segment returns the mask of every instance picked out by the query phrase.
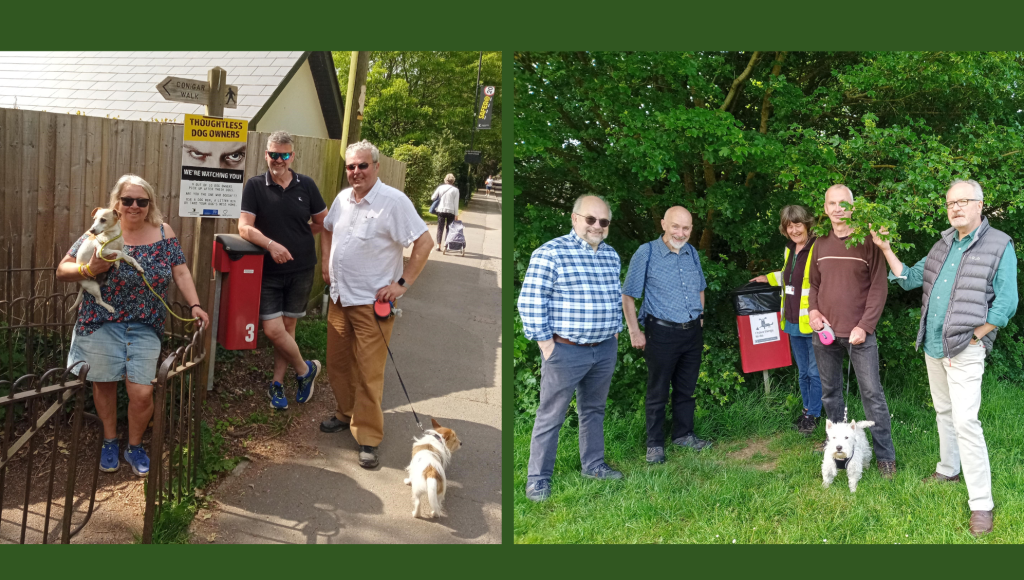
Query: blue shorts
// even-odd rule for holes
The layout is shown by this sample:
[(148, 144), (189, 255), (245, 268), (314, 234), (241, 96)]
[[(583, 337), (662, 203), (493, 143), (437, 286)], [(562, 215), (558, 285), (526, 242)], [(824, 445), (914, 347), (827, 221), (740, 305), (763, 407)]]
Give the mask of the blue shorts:
[[(159, 361), (161, 341), (153, 327), (138, 322), (124, 323), (106, 322), (91, 335), (83, 336), (73, 333), (67, 364), (70, 368), (75, 362), (86, 361), (90, 367), (86, 380), (97, 382), (115, 382), (125, 380), (139, 384), (150, 384), (155, 378)], [(72, 371), (77, 375), (78, 369)]]

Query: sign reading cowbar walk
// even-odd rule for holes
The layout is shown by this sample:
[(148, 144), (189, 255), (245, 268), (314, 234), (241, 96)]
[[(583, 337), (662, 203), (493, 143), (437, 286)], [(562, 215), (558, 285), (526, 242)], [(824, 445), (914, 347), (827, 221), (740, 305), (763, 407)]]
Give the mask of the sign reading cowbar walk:
[(240, 215), (241, 194), (244, 182), (248, 122), (244, 120), (193, 115), (186, 115), (184, 121), (184, 134), (182, 148), (182, 168), (179, 204), (179, 215), (183, 217), (205, 217), (237, 219)]

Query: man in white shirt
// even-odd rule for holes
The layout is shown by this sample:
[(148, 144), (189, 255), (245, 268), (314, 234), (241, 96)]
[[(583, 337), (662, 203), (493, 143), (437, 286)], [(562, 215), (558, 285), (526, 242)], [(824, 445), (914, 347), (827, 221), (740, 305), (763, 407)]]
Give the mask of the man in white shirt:
[[(350, 188), (341, 191), (335, 199), (325, 220), (321, 241), (323, 280), (330, 285), (331, 302), (328, 312), (327, 363), (328, 376), (338, 405), (335, 414), (321, 423), (321, 431), (332, 433), (349, 429), (360, 447), (359, 464), (368, 469), (378, 466), (377, 448), (383, 437), (383, 415), (381, 406), (384, 371), (394, 318), (380, 320), (374, 313), (374, 301), (392, 302), (404, 294), (423, 269), (432, 246), (427, 227), (406, 194), (379, 181), (379, 150), (369, 142), (365, 140), (347, 146), (345, 154), (345, 168)], [(409, 263), (403, 269), (403, 248), (414, 244)]]

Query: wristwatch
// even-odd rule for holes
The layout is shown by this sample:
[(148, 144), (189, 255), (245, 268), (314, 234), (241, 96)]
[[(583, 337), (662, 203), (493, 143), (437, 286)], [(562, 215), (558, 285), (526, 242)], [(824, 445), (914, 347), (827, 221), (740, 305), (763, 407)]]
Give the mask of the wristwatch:
[(398, 285), (403, 286), (401, 287), (406, 287), (406, 282), (404, 278), (405, 277), (398, 279)]
[(975, 333), (973, 336), (976, 342), (980, 343), (981, 341), (982, 343), (982, 338), (978, 337)]

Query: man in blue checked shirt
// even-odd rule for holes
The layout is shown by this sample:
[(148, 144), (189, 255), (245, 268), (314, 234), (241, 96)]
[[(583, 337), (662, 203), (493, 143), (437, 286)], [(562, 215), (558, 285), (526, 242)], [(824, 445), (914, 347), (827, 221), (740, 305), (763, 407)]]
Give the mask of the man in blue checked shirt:
[[(645, 351), (648, 373), (646, 404), (647, 449), (646, 458), (648, 463), (663, 463), (665, 459), (664, 444), (665, 438), (664, 427), (670, 384), (672, 388), (672, 407), (673, 415), (672, 440), (674, 444), (698, 450), (711, 446), (710, 442), (697, 438), (694, 433), (695, 392), (703, 347), (703, 313), (706, 283), (696, 249), (687, 242), (692, 231), (692, 217), (689, 211), (679, 205), (667, 210), (661, 223), (665, 233), (662, 237), (641, 246), (633, 255), (622, 291), (623, 307), (632, 345)], [(634, 299), (644, 297), (638, 320), (645, 325), (645, 331), (640, 331)]]
[(618, 254), (604, 242), (610, 225), (611, 212), (606, 202), (598, 196), (582, 196), (575, 201), (571, 217), (573, 231), (548, 242), (533, 251), (518, 300), (518, 308), (527, 338), (538, 342), (542, 354), (540, 398), (531, 441), (526, 498), (541, 502), (550, 496), (559, 432), (574, 393), (579, 417), (579, 447), (583, 476), (594, 479), (622, 479), (622, 474), (605, 464), (603, 424), (606, 401), (617, 356), (617, 341), (622, 315), (619, 281), (621, 264)]
[(961, 467), (969, 496), (969, 531), (977, 537), (993, 530), (993, 504), (990, 464), (979, 415), (982, 382), (986, 355), (992, 348), (998, 329), (1006, 325), (1015, 314), (1018, 306), (1017, 259), (1012, 240), (1008, 235), (990, 226), (987, 218), (982, 215), (983, 190), (975, 180), (955, 180), (947, 191), (945, 205), (951, 228), (945, 230), (926, 256), (909, 268), (896, 257), (889, 242), (873, 234), (874, 242), (882, 251), (891, 269), (889, 278), (905, 290), (923, 287), (921, 317), (916, 347), (923, 347), (939, 435), (939, 460), (933, 473), (924, 482), (959, 482)]

